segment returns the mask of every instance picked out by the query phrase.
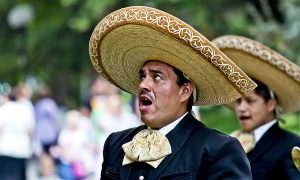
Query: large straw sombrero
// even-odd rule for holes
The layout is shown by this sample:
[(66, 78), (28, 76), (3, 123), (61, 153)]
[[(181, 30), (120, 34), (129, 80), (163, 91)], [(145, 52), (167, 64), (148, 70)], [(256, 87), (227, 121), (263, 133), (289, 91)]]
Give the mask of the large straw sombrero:
[(111, 83), (124, 90), (131, 93), (136, 94), (138, 90), (139, 78), (139, 71), (147, 60), (157, 60), (173, 66), (185, 73), (195, 83), (197, 91), (196, 100), (193, 105), (214, 105), (227, 103), (235, 100), (256, 87), (255, 83), (227, 57), (209, 41), (202, 35), (186, 23), (167, 13), (150, 7), (134, 6), (121, 9), (111, 13), (99, 22), (92, 33), (89, 44), (89, 54), (95, 69)]
[(250, 39), (243, 37), (231, 35), (227, 35), (216, 38), (212, 41), (215, 45), (233, 61), (250, 77), (259, 81), (263, 83), (269, 87), (278, 97), (279, 105), (282, 109), (282, 113), (292, 112), (300, 110), (300, 68), (295, 64), (290, 61), (281, 55), (260, 43)]

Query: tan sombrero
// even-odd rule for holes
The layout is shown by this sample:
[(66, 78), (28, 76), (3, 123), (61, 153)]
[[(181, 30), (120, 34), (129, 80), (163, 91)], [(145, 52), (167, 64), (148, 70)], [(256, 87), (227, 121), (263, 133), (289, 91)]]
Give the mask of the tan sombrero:
[(140, 6), (134, 6), (118, 10), (110, 14), (101, 20), (92, 33), (89, 44), (89, 54), (95, 69), (110, 82), (120, 88), (135, 95), (138, 91), (139, 77), (139, 71), (147, 60), (157, 60), (173, 66), (185, 73), (195, 83), (197, 90), (197, 98), (193, 105), (214, 105), (227, 103), (235, 100), (256, 87), (255, 83), (215, 46), (202, 35), (186, 23), (167, 13), (153, 8)]
[(250, 39), (243, 37), (231, 35), (227, 35), (216, 38), (212, 41), (215, 45), (233, 61), (250, 77), (259, 81), (260, 81), (269, 87), (277, 96), (279, 101), (279, 105), (282, 109), (282, 113), (292, 112), (300, 110), (300, 68), (295, 64), (290, 61), (281, 55), (260, 43)]

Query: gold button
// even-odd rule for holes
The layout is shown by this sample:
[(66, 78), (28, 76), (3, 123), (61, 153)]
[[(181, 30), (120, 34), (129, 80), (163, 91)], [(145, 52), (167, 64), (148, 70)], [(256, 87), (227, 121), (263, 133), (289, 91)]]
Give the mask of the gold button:
[(139, 180), (144, 180), (144, 176), (139, 176)]

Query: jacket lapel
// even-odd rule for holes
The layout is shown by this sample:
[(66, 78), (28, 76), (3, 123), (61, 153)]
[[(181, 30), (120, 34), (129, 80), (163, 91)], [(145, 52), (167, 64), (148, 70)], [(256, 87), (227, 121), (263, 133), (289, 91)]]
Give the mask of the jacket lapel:
[(150, 172), (149, 177), (146, 179), (157, 179), (158, 177), (168, 165), (180, 150), (187, 140), (191, 134), (194, 128), (193, 123), (191, 123), (192, 120), (196, 121), (190, 113), (188, 113), (175, 128), (166, 135), (171, 145), (172, 151), (172, 153), (166, 157), (156, 169)]
[(248, 157), (250, 162), (252, 162), (256, 160), (259, 157), (264, 154), (272, 145), (276, 140), (278, 135), (279, 135), (278, 131), (280, 130), (278, 123), (276, 123), (268, 130), (267, 131), (258, 142), (253, 150), (248, 153), (247, 154)]

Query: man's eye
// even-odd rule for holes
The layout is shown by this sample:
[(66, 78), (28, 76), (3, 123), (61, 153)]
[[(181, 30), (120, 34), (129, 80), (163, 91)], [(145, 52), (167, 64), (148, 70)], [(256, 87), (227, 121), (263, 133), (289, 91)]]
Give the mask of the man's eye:
[(154, 79), (157, 80), (163, 79), (158, 75), (154, 75)]
[(140, 80), (141, 80), (145, 79), (145, 75), (142, 74), (138, 75), (140, 76)]
[(246, 99), (246, 102), (250, 104), (254, 102), (254, 100), (252, 99)]
[(242, 99), (240, 98), (239, 99), (238, 98), (236, 102), (239, 106), (240, 103), (241, 105)]

